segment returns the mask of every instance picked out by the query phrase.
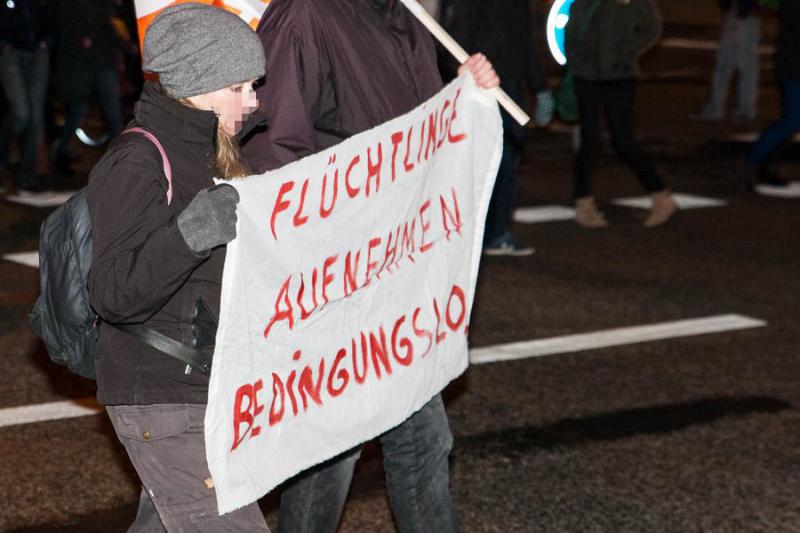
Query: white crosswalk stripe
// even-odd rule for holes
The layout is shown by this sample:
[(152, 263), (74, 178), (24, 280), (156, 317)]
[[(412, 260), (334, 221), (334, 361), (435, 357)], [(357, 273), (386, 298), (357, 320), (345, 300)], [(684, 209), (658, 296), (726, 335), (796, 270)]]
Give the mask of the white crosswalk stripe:
[(518, 208), (514, 211), (513, 218), (517, 222), (530, 224), (564, 220), (572, 220), (575, 216), (575, 210), (568, 207), (556, 205), (546, 205), (544, 206), (524, 207)]
[(21, 264), (27, 266), (35, 268), (39, 268), (39, 256), (37, 251), (30, 252), (12, 253), (3, 255), (2, 258), (4, 260), (13, 262)]
[(98, 414), (103, 412), (103, 408), (92, 398), (84, 398), (82, 399), (61, 401), (41, 404), (29, 405), (0, 409), (0, 427), (71, 418)]
[(709, 317), (668, 322), (639, 326), (612, 329), (580, 334), (562, 336), (472, 349), (470, 353), (470, 364), (481, 364), (577, 352), (623, 345), (744, 329), (762, 327), (768, 325), (765, 321), (740, 315), (730, 314)]
[(785, 186), (755, 185), (755, 191), (759, 194), (772, 197), (792, 199), (796, 198), (800, 198), (800, 181), (794, 181)]
[[(733, 314), (708, 317), (621, 328), (484, 347), (470, 350), (469, 356), (471, 364), (475, 365), (584, 351), (623, 345), (761, 327), (765, 327), (767, 322), (754, 318)], [(70, 400), (0, 409), (0, 427), (26, 424), (100, 414), (104, 409), (91, 397), (75, 400)]]
[[(689, 209), (716, 207), (722, 207), (727, 205), (726, 201), (714, 198), (678, 193), (674, 193), (673, 198), (680, 209), (684, 210)], [(632, 208), (647, 209), (651, 209), (651, 200), (649, 196), (641, 196), (639, 197), (625, 198), (613, 200), (614, 204)]]
[(65, 203), (76, 191), (61, 191), (57, 192), (51, 191), (47, 191), (39, 193), (30, 193), (21, 191), (20, 193), (13, 195), (6, 196), (6, 200), (11, 202), (34, 207), (56, 207)]
[[(513, 218), (517, 223), (531, 224), (569, 220), (573, 220), (575, 216), (574, 208), (558, 205), (518, 207), (514, 212)], [(727, 205), (726, 201), (721, 199), (681, 193), (676, 193), (672, 196), (681, 210), (716, 207), (723, 207)], [(612, 203), (627, 207), (643, 209), (651, 209), (651, 199), (647, 196), (624, 198), (613, 200)]]

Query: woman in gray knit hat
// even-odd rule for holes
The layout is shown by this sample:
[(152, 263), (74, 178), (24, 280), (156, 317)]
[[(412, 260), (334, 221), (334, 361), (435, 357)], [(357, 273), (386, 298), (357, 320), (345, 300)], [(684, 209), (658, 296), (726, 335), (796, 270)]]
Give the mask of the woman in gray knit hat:
[(133, 124), (115, 140), (90, 174), (89, 196), (93, 241), (93, 261), (88, 283), (92, 305), (102, 320), (96, 352), (97, 399), (104, 404), (117, 434), (143, 483), (137, 516), (129, 531), (253, 532), (269, 530), (256, 503), (223, 516), (218, 516), (215, 488), (206, 462), (203, 427), (208, 388), (208, 371), (214, 341), (226, 244), (236, 236), (237, 191), (229, 185), (214, 186), (213, 177), (230, 179), (249, 174), (241, 160), (234, 138), (246, 116), (258, 106), (252, 84), (264, 75), (264, 53), (258, 37), (240, 18), (226, 11), (194, 2), (170, 7), (157, 16), (146, 33), (143, 48), (144, 70), (158, 75), (159, 82), (148, 82), (136, 107)]

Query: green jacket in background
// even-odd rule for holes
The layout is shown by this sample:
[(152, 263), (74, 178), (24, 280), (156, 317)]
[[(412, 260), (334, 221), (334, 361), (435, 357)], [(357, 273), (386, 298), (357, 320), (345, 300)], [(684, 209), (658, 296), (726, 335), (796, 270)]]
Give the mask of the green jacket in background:
[[(576, 0), (571, 7), (569, 21), (566, 27), (565, 44), (567, 61), (575, 77), (592, 81), (612, 80), (634, 78), (637, 73), (637, 58), (658, 40), (662, 31), (662, 20), (652, 0)], [(596, 2), (600, 2), (582, 35), (582, 29), (588, 18), (592, 6)]]

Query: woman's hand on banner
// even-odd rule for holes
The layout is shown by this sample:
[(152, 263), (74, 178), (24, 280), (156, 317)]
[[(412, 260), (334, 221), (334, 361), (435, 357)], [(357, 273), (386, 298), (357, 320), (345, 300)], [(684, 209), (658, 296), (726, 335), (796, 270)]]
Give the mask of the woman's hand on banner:
[(482, 53), (472, 54), (459, 68), (458, 74), (461, 75), (468, 71), (471, 73), (478, 87), (485, 89), (490, 89), (499, 86), (500, 80), (491, 63)]

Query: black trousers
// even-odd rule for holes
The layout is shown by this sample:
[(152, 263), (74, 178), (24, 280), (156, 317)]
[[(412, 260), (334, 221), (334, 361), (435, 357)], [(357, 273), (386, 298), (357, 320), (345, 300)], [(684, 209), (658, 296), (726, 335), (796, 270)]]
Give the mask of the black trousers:
[(604, 81), (591, 81), (575, 78), (575, 87), (579, 110), (581, 133), (581, 145), (574, 163), (573, 174), (575, 199), (592, 195), (591, 182), (592, 166), (598, 152), (600, 141), (600, 114), (604, 111), (613, 147), (618, 157), (632, 169), (648, 192), (657, 192), (664, 189), (664, 184), (652, 161), (634, 139), (632, 126), (634, 113), (635, 81), (631, 79)]

